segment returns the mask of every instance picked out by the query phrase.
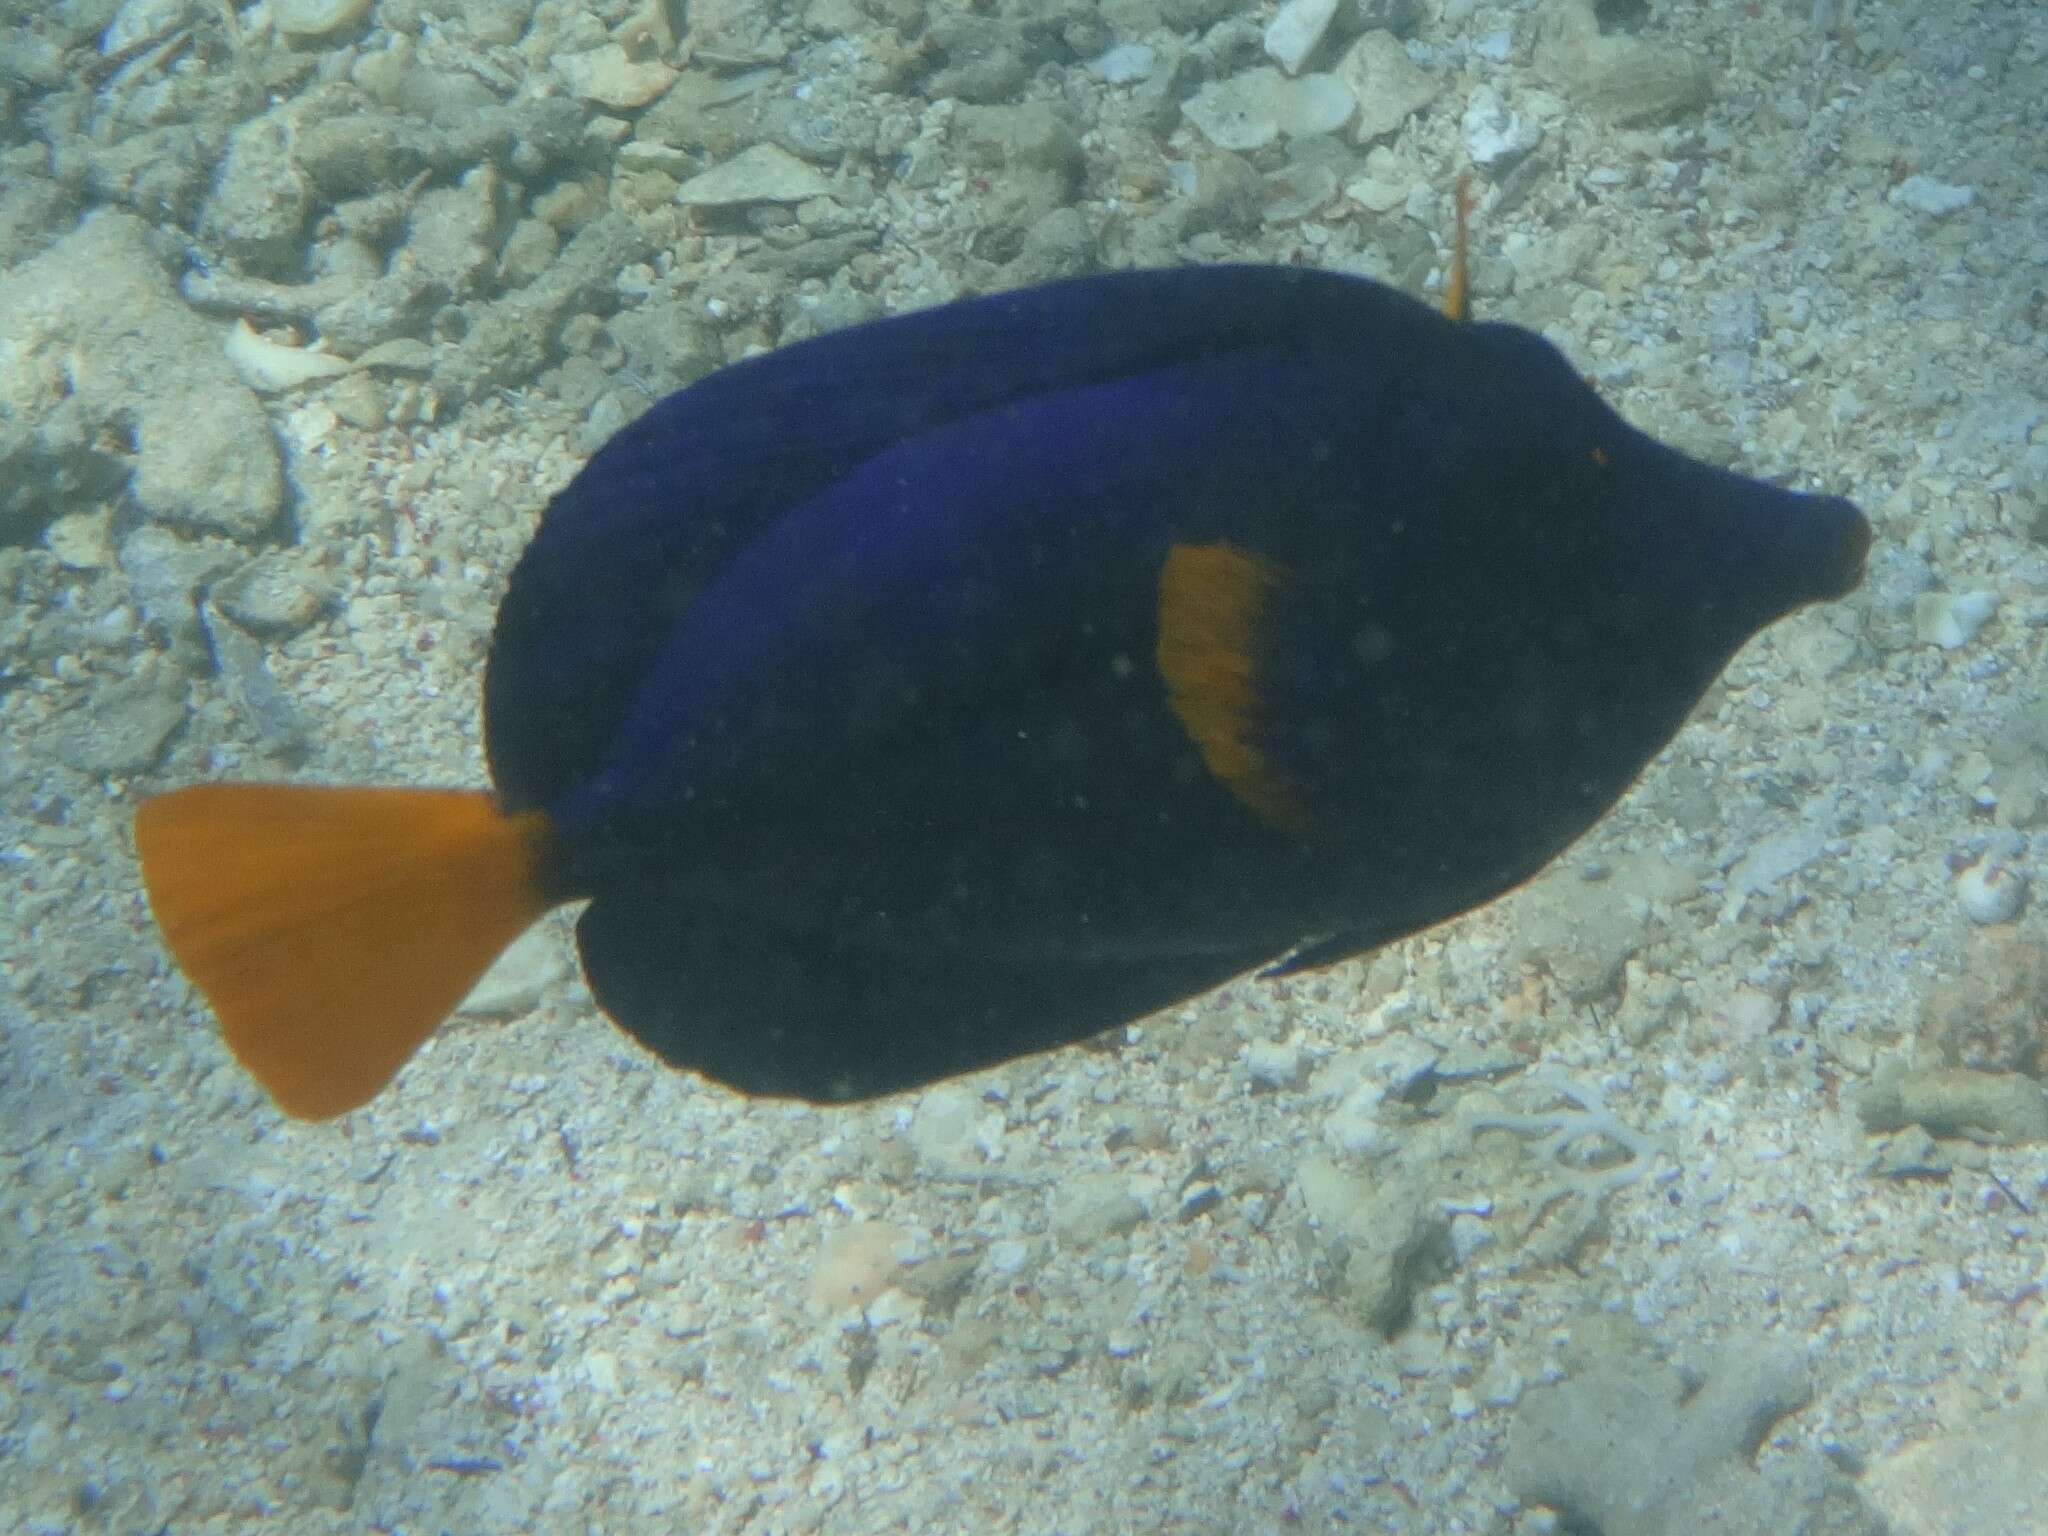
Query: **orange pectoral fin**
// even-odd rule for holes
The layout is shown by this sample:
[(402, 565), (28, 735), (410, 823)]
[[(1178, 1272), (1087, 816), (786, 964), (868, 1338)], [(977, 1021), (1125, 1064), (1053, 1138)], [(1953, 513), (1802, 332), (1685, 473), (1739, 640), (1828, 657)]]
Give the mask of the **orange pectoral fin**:
[(507, 816), (486, 793), (467, 791), (222, 784), (190, 787), (146, 800), (137, 811), (135, 833), (149, 902), (168, 949), (219, 1017), (228, 1046), (287, 1113), (304, 1118), (332, 1117), (367, 1101), (393, 1076), (505, 947), (550, 906), (539, 879), (549, 840), (546, 818), (536, 811)]
[(1260, 705), (1256, 655), (1257, 630), (1286, 572), (1278, 564), (1226, 543), (1173, 545), (1160, 575), (1156, 664), (1164, 678), (1172, 709), (1211, 772), (1255, 815), (1277, 829), (1295, 833), (1306, 831), (1308, 817), (1295, 792), (1266, 759), (1256, 742)]

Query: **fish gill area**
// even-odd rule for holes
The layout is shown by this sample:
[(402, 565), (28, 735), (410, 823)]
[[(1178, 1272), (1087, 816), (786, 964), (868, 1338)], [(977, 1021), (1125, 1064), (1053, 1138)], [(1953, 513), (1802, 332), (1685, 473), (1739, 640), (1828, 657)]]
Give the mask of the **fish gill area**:
[[(1494, 0), (0, 0), (0, 1528), (24, 1532), (1017, 1531), (1572, 1533), (1995, 1531), (2048, 1504), (2048, 953), (2048, 700), (2048, 21), (2037, 4)], [(139, 794), (206, 776), (478, 783), (477, 678), (501, 584), (550, 492), (652, 399), (763, 348), (926, 302), (1107, 267), (1239, 259), (1326, 265), (1433, 292), (1460, 173), (1473, 174), (1477, 308), (1550, 334), (1632, 421), (1704, 458), (1859, 499), (1879, 533), (1864, 589), (1755, 641), (1619, 809), (1538, 881), (1457, 922), (1319, 975), (1240, 983), (1093, 1043), (859, 1109), (751, 1103), (660, 1067), (594, 1012), (557, 920), (520, 942), (388, 1096), (332, 1126), (284, 1122), (237, 1069), (151, 935), (126, 828)]]

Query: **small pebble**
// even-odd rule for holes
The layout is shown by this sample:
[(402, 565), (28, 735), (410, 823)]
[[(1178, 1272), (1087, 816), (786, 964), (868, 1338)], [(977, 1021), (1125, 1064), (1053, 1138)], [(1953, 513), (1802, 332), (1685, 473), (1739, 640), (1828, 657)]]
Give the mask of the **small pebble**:
[(74, 570), (95, 570), (104, 568), (115, 562), (110, 530), (110, 516), (103, 510), (67, 514), (56, 519), (44, 531), (44, 544), (64, 567)]
[(365, 19), (370, 9), (370, 0), (275, 0), (271, 8), (274, 21), (280, 32), (289, 37), (305, 40), (326, 38), (356, 26)]
[(1915, 174), (1907, 177), (1889, 192), (1887, 200), (1934, 218), (1944, 218), (1972, 205), (1976, 199), (1975, 188), (1968, 185), (1946, 183), (1924, 175)]
[(1095, 60), (1092, 69), (1099, 79), (1110, 85), (1131, 84), (1147, 78), (1153, 73), (1157, 58), (1156, 49), (1144, 44), (1132, 43), (1113, 47)]
[(1897, 1179), (1934, 1178), (1945, 1177), (1952, 1167), (1926, 1130), (1914, 1124), (1890, 1138), (1882, 1145), (1871, 1169), (1878, 1176)]
[(1915, 599), (1914, 614), (1915, 628), (1918, 638), (1946, 650), (1958, 649), (1969, 642), (1996, 611), (1999, 599), (1990, 592), (1974, 591), (1960, 594), (1937, 592), (1924, 593)]
[(1461, 134), (1473, 163), (1490, 175), (1503, 173), (1531, 152), (1542, 139), (1542, 129), (1535, 123), (1510, 109), (1491, 85), (1481, 85), (1469, 98), (1460, 123)]
[(593, 1389), (607, 1396), (616, 1395), (620, 1389), (620, 1376), (616, 1357), (606, 1351), (591, 1351), (585, 1358), (583, 1364), (586, 1378)]
[(1245, 1047), (1244, 1058), (1246, 1074), (1254, 1086), (1261, 1089), (1274, 1090), (1292, 1087), (1300, 1080), (1304, 1066), (1303, 1052), (1297, 1039), (1283, 1041), (1255, 1041)]
[(1452, 1217), (1449, 1226), (1452, 1253), (1456, 1264), (1462, 1268), (1478, 1251), (1493, 1243), (1493, 1235), (1486, 1222), (1472, 1215), (1460, 1214)]
[(1263, 35), (1263, 45), (1267, 54), (1289, 75), (1299, 74), (1310, 56), (1321, 42), (1337, 10), (1336, 0), (1284, 0)]
[(1005, 1238), (990, 1244), (986, 1254), (988, 1268), (993, 1273), (1007, 1276), (1017, 1274), (1023, 1269), (1029, 1258), (1029, 1245), (1021, 1239)]
[(2017, 917), (2025, 901), (2028, 886), (2025, 877), (1999, 861), (1985, 858), (1961, 872), (1954, 882), (1955, 896), (1966, 916), (1976, 923), (1987, 926), (2007, 923)]
[(562, 55), (555, 60), (557, 70), (572, 94), (589, 104), (616, 112), (636, 111), (648, 105), (676, 82), (677, 71), (658, 60), (635, 60), (619, 44), (609, 43), (592, 50)]
[(539, 927), (519, 937), (495, 962), (457, 1008), (464, 1015), (493, 1018), (513, 1018), (536, 1007), (549, 986), (568, 974), (568, 963), (558, 933)]
[(257, 333), (244, 318), (229, 332), (223, 351), (242, 382), (260, 394), (273, 394), (347, 374), (357, 366), (353, 361), (322, 351), (279, 343)]
[(912, 1236), (906, 1229), (887, 1222), (857, 1222), (828, 1233), (816, 1256), (808, 1289), (810, 1302), (819, 1312), (865, 1306), (895, 1283)]

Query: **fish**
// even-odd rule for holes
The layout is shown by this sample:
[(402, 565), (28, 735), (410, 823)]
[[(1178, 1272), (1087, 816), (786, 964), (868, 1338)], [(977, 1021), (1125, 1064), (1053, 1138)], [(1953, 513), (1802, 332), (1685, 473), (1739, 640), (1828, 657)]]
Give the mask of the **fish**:
[(1100, 273), (960, 300), (804, 339), (713, 372), (617, 431), (549, 502), (500, 603), (480, 690), (489, 789), (201, 782), (143, 799), (133, 822), (145, 894), (168, 950), (217, 1016), (227, 1045), (288, 1115), (319, 1119), (360, 1107), (387, 1085), (512, 940), (552, 908), (576, 902), (579, 960), (598, 1008), (659, 1059), (743, 1094), (829, 1103), (868, 1100), (1088, 1039), (1252, 973), (1280, 977), (1363, 954), (1489, 902), (1535, 875), (1605, 815), (1676, 732), (1739, 647), (1785, 615), (1858, 586), (1872, 531), (1854, 503), (1705, 464), (1628, 425), (1547, 339), (1470, 313), (1462, 203), (1455, 257), (1441, 308), (1364, 277), (1300, 267), (1228, 264)]

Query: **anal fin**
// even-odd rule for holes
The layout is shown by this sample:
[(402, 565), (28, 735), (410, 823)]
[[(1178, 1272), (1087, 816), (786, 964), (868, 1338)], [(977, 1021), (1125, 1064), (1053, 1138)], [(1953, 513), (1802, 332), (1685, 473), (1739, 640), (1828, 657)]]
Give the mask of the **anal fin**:
[(592, 991), (603, 1010), (664, 1060), (744, 1093), (828, 1103), (871, 1099), (1089, 1038), (1216, 986), (1259, 963), (1259, 952), (1203, 953), (1140, 960), (961, 953), (939, 948), (876, 949), (831, 933), (782, 931), (747, 918), (674, 898), (659, 886), (601, 894), (578, 920), (579, 949)]

